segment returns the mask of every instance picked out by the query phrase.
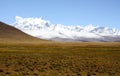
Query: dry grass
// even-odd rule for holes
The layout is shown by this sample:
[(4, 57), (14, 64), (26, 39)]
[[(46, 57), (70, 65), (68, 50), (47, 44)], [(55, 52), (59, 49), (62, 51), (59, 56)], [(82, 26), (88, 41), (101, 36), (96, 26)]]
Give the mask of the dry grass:
[(51, 42), (31, 43), (27, 42), (25, 43), (1, 43), (0, 46), (0, 76), (120, 76), (120, 43), (111, 43), (113, 42), (107, 43), (86, 43), (65, 43)]

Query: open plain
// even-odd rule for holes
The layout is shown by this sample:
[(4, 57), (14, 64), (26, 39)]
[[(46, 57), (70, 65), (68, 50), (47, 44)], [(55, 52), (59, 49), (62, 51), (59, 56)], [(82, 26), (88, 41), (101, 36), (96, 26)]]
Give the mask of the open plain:
[(24, 43), (0, 43), (0, 76), (120, 76), (120, 43), (116, 42), (109, 42), (105, 43), (101, 42), (86, 42), (82, 43), (66, 42), (68, 43), (62, 42), (53, 42), (47, 41), (49, 42), (27, 43), (28, 42)]

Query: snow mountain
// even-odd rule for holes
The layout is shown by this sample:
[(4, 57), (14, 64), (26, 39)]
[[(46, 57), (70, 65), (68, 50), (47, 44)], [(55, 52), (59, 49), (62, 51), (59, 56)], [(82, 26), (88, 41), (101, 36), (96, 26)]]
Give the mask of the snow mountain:
[(120, 41), (120, 31), (114, 28), (103, 27), (90, 25), (86, 26), (78, 26), (80, 25), (74, 26), (67, 26), (59, 24), (51, 24), (50, 21), (43, 20), (42, 18), (24, 18), (17, 16), (16, 17), (16, 22), (12, 24), (15, 26), (15, 27), (28, 34), (36, 37), (49, 40), (60, 41), (73, 41), (90, 42), (102, 42), (100, 41), (109, 42)]

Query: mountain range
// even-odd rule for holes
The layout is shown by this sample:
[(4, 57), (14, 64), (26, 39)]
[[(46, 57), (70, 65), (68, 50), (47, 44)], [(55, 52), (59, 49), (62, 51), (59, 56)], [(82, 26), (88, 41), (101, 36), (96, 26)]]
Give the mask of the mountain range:
[(74, 41), (74, 42), (78, 41), (83, 42), (111, 42), (120, 41), (120, 31), (114, 28), (103, 27), (90, 25), (86, 26), (82, 27), (84, 26), (78, 26), (80, 25), (74, 26), (67, 26), (59, 24), (51, 24), (50, 21), (43, 20), (42, 18), (24, 18), (17, 16), (16, 17), (16, 21), (17, 22), (13, 23), (14, 27), (15, 27), (24, 32), (32, 36), (37, 37), (43, 39), (57, 41), (66, 41), (70, 42)]

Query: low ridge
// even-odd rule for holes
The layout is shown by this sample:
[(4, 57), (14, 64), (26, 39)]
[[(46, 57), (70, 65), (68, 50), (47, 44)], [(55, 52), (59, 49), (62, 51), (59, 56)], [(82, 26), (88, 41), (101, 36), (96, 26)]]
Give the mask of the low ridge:
[(0, 43), (5, 42), (29, 42), (38, 41), (36, 42), (40, 41), (44, 41), (46, 40), (39, 39), (35, 37), (33, 37), (29, 35), (28, 35), (25, 33), (14, 27), (9, 25), (2, 22), (0, 22)]

